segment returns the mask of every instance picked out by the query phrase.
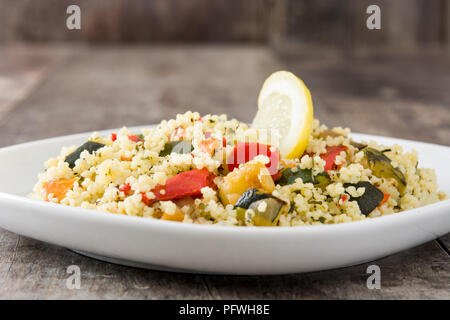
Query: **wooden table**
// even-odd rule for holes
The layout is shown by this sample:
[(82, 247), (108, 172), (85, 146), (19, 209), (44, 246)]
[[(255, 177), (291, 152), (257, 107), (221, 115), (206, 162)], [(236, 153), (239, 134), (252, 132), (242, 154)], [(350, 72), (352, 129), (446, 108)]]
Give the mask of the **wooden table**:
[[(225, 113), (245, 121), (251, 121), (255, 108), (257, 93), (265, 77), (277, 69), (290, 69), (305, 79), (313, 95), (316, 116), (329, 125), (351, 126), (354, 131), (447, 144), (450, 140), (450, 59), (448, 53), (430, 50), (399, 53), (375, 50), (369, 51), (341, 52), (327, 48), (298, 48), (280, 53), (264, 47), (244, 46), (195, 46), (108, 48), (89, 48), (77, 46), (29, 47), (16, 45), (0, 48), (0, 146), (65, 134), (117, 127), (155, 123), (189, 109), (204, 113)], [(93, 260), (59, 247), (0, 230), (0, 298), (89, 298), (212, 299), (266, 298), (279, 299), (355, 299), (379, 299), (450, 298), (449, 235), (372, 263), (335, 270), (282, 276), (250, 277), (178, 274), (129, 268)], [(366, 286), (367, 277), (366, 270), (369, 264), (378, 264), (381, 269), (381, 290), (369, 290)], [(81, 267), (81, 290), (66, 289), (67, 268), (70, 264)]]

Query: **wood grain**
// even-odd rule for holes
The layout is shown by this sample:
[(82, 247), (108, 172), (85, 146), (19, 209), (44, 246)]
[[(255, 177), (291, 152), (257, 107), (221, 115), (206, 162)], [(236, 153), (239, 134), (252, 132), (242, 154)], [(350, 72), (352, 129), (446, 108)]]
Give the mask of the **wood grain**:
[[(0, 42), (38, 42), (133, 43), (229, 42), (271, 43), (276, 46), (281, 43), (289, 43), (334, 45), (349, 50), (359, 46), (381, 47), (392, 47), (408, 49), (430, 44), (443, 47), (449, 45), (450, 18), (447, 0), (354, 0), (253, 0), (249, 1), (239, 0), (150, 0), (94, 0), (0, 0)], [(366, 25), (366, 8), (372, 4), (377, 4), (381, 9), (382, 30), (367, 30)], [(66, 8), (74, 3), (81, 8), (81, 30), (67, 30), (66, 25)]]
[[(40, 0), (39, 2), (27, 0), (0, 0), (0, 41), (56, 41), (100, 43), (110, 42), (176, 42), (235, 41), (262, 42), (266, 39), (267, 20), (270, 4), (267, 0), (261, 0), (243, 1), (239, 0), (218, 0), (214, 1), (204, 0), (135, 0), (131, 1), (123, 0)], [(73, 3), (81, 8), (81, 30), (67, 30), (66, 25), (66, 8)]]
[(48, 72), (59, 60), (57, 54), (49, 55), (46, 50), (35, 50), (31, 53), (21, 46), (8, 46), (0, 50), (0, 119), (4, 117), (17, 103), (24, 100), (43, 79)]
[(74, 47), (65, 59), (65, 63), (52, 70), (48, 79), (11, 113), (0, 122), (0, 129), (4, 134), (0, 138), (0, 145), (7, 145), (28, 140), (77, 132), (90, 131), (117, 127), (157, 123), (187, 110), (195, 110), (203, 114), (211, 112), (218, 113), (225, 113), (232, 117), (238, 117), (245, 121), (251, 121), (256, 109), (256, 94), (264, 78), (274, 70), (281, 67), (271, 52), (259, 47), (246, 46), (242, 47), (225, 46), (207, 47), (175, 47), (169, 48), (155, 47), (149, 50), (143, 48), (127, 49), (94, 49), (90, 50)]
[[(206, 46), (110, 47), (50, 46), (10, 47), (0, 49), (0, 78), (15, 84), (15, 90), (26, 93), (11, 96), (8, 109), (0, 116), (0, 145), (4, 146), (51, 136), (116, 127), (154, 123), (190, 109), (205, 113), (225, 113), (249, 122), (256, 110), (256, 96), (264, 78), (273, 71), (284, 68), (294, 71), (305, 80), (312, 93), (317, 117), (327, 124), (350, 126), (356, 131), (407, 138), (445, 144), (450, 140), (449, 56), (445, 52), (430, 50), (403, 53), (360, 51), (351, 54), (323, 46), (293, 48), (285, 52), (275, 52), (262, 46)], [(255, 298), (292, 299), (450, 299), (449, 235), (423, 245), (374, 262), (382, 268), (382, 290), (368, 290), (366, 286), (368, 264), (321, 272), (280, 276), (258, 277), (208, 276), (158, 272), (118, 266), (87, 258), (62, 248), (0, 230), (0, 298), (9, 299), (132, 299), (251, 299)], [(67, 269), (69, 265), (80, 265), (82, 277), (80, 290), (66, 289)], [(40, 72), (35, 82), (15, 80), (34, 72)], [(0, 96), (6, 96), (7, 90), (0, 86)]]
[[(9, 269), (7, 273), (2, 273), (0, 292), (0, 299), (34, 299), (38, 298), (53, 299), (244, 299), (417, 299), (450, 299), (450, 270), (449, 257), (443, 254), (436, 242), (430, 242), (426, 244), (374, 262), (336, 270), (280, 276), (221, 276), (182, 274), (145, 270), (119, 266), (90, 259), (59, 247), (22, 237), (18, 240), (18, 236), (3, 230), (0, 234), (6, 245), (2, 245), (0, 255), (0, 270)], [(373, 263), (381, 268), (381, 290), (369, 290), (366, 285), (368, 276), (367, 267)], [(81, 289), (70, 290), (65, 286), (69, 275), (66, 268), (71, 265), (78, 265), (81, 271)]]
[(429, 50), (413, 50), (401, 54), (397, 51), (369, 50), (360, 50), (350, 53), (328, 47), (306, 47), (302, 46), (293, 48), (281, 54), (282, 61), (295, 73), (305, 80), (312, 94), (315, 107), (315, 116), (329, 126), (349, 126), (353, 131), (422, 141), (448, 145), (450, 140), (450, 95), (447, 89), (450, 85), (450, 56), (441, 51)]

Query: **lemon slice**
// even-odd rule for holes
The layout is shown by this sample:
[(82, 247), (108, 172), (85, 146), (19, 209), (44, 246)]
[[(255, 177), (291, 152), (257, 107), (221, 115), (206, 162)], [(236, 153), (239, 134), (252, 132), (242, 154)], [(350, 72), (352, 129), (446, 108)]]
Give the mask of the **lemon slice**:
[(308, 145), (309, 137), (311, 133), (313, 117), (313, 106), (310, 93), (303, 81), (290, 72), (284, 71), (278, 71), (269, 76), (265, 81), (259, 94), (258, 101), (258, 110), (253, 122), (252, 127), (259, 129), (260, 135), (267, 135), (262, 140), (270, 144), (278, 147), (282, 156), (286, 158), (296, 158), (301, 156)]

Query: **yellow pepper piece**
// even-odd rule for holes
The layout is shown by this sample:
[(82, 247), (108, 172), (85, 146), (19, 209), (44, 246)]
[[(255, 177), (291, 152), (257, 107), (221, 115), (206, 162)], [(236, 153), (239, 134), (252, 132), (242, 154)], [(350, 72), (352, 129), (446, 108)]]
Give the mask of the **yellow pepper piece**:
[(242, 194), (243, 193), (250, 188), (256, 188), (264, 191), (270, 194), (275, 188), (275, 184), (268, 170), (265, 165), (259, 162), (249, 162), (234, 170), (225, 177), (223, 183), (219, 185), (219, 195), (224, 205), (230, 204), (234, 205)]

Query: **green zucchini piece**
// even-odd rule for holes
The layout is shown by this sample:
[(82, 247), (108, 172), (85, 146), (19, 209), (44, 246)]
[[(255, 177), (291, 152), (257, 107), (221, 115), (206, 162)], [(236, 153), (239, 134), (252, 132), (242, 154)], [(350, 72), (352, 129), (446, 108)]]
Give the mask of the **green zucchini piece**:
[(79, 159), (82, 152), (86, 150), (91, 154), (101, 148), (105, 146), (105, 144), (100, 143), (92, 141), (88, 141), (79, 147), (65, 158), (65, 162), (67, 162), (68, 163), (70, 168), (73, 169), (75, 166), (75, 161)]
[(253, 188), (246, 190), (240, 197), (234, 207), (236, 208), (238, 207), (246, 209), (248, 209), (252, 203), (259, 200), (268, 198), (270, 195), (264, 193), (255, 188)]
[(367, 145), (362, 143), (357, 142), (352, 140), (350, 140), (350, 143), (351, 145), (359, 150), (363, 149), (363, 148), (367, 147)]
[[(256, 226), (273, 226), (277, 224), (280, 215), (283, 209), (287, 208), (287, 204), (283, 201), (275, 197), (268, 197), (270, 198), (263, 199), (252, 203), (249, 208), (253, 210), (255, 214), (252, 219), (253, 224)], [(263, 201), (265, 204), (265, 209), (262, 211), (259, 210), (259, 207)]]
[(160, 151), (159, 156), (162, 157), (169, 155), (171, 153), (174, 146), (180, 142), (178, 141), (175, 141), (171, 142), (167, 142), (164, 147), (163, 150)]
[[(243, 193), (236, 203), (235, 208), (237, 212), (237, 219), (245, 222), (247, 209), (252, 209), (255, 213), (251, 220), (255, 226), (273, 226), (277, 224), (280, 215), (283, 210), (287, 208), (287, 203), (269, 194), (266, 194), (254, 188), (252, 188)], [(264, 207), (264, 210), (259, 210), (261, 206)]]
[(236, 217), (238, 221), (240, 221), (244, 222), (245, 220), (245, 216), (246, 210), (245, 208), (237, 207), (236, 210)]
[(174, 141), (166, 143), (163, 149), (159, 154), (159, 156), (163, 157), (168, 155), (172, 153), (186, 154), (192, 152), (193, 148), (191, 143), (189, 141), (181, 140), (179, 141)]
[(369, 182), (365, 181), (361, 181), (355, 184), (345, 183), (344, 186), (346, 188), (353, 185), (356, 189), (362, 187), (366, 188), (364, 194), (360, 197), (355, 198), (350, 195), (350, 201), (357, 201), (359, 207), (362, 214), (366, 215), (366, 216), (370, 214), (375, 208), (379, 206), (384, 196), (383, 192), (374, 186)]
[(373, 148), (367, 147), (363, 149), (363, 151), (368, 162), (368, 166), (372, 171), (375, 176), (380, 177), (387, 178), (385, 179), (394, 178), (398, 183), (397, 188), (402, 195), (406, 187), (406, 179), (402, 172), (398, 168), (394, 168), (391, 163), (391, 160), (381, 152)]
[(305, 183), (313, 183), (313, 179), (311, 171), (311, 169), (301, 169), (300, 166), (297, 166), (297, 171), (292, 171), (292, 168), (287, 168), (282, 171), (281, 176), (277, 181), (277, 185), (278, 184), (282, 186), (291, 184), (295, 183), (295, 179), (301, 178), (304, 184)]
[(329, 175), (326, 171), (323, 171), (315, 176), (314, 179), (313, 183), (315, 187), (318, 187), (322, 189), (323, 190), (331, 183), (331, 179)]
[(331, 179), (326, 171), (321, 172), (315, 176), (312, 175), (311, 169), (301, 169), (300, 166), (297, 166), (297, 171), (293, 172), (291, 168), (284, 169), (281, 174), (281, 177), (275, 182), (282, 186), (292, 184), (294, 183), (296, 179), (301, 178), (304, 183), (313, 183), (317, 187), (321, 187), (319, 188), (324, 189), (331, 183)]

